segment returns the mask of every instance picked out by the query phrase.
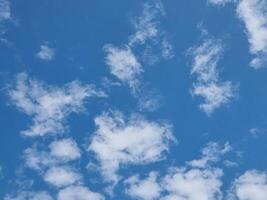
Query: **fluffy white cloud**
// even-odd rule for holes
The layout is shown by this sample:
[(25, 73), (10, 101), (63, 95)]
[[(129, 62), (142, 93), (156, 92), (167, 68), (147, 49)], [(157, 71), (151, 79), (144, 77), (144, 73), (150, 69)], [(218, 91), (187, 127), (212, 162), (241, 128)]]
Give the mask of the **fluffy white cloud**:
[(135, 116), (128, 119), (119, 112), (115, 112), (110, 114), (104, 114), (96, 118), (95, 122), (97, 129), (90, 143), (88, 150), (94, 153), (100, 163), (102, 173), (106, 179), (106, 180), (116, 182), (120, 179), (117, 172), (121, 165), (134, 164), (143, 164), (158, 161), (164, 158), (164, 154), (169, 148), (169, 142), (174, 140), (171, 130), (170, 125), (165, 123), (150, 122), (139, 116)]
[(36, 55), (39, 59), (47, 61), (51, 61), (55, 56), (55, 50), (47, 44), (44, 44), (40, 46), (40, 50)]
[(221, 178), (224, 172), (220, 169), (212, 166), (214, 164), (219, 160), (219, 157), (226, 153), (231, 149), (228, 143), (223, 146), (213, 142), (210, 142), (202, 151), (202, 158), (198, 160), (197, 159), (190, 161), (186, 162), (186, 165), (179, 167), (173, 167), (168, 169), (166, 174), (161, 177), (155, 172), (151, 172), (147, 178), (141, 179), (137, 175), (131, 177), (125, 181), (126, 187), (126, 193), (134, 199), (147, 200), (157, 200), (155, 199), (166, 200), (221, 200), (223, 196), (221, 190), (222, 183)]
[(13, 196), (9, 195), (4, 198), (4, 200), (53, 200), (52, 198), (47, 192), (43, 191), (38, 191), (40, 192), (20, 192), (15, 196)]
[(64, 164), (78, 159), (81, 157), (81, 153), (79, 148), (74, 140), (70, 138), (65, 138), (67, 139), (62, 139), (52, 142), (49, 146), (50, 151), (40, 151), (35, 147), (31, 148), (27, 148), (24, 152), (24, 159), (27, 166), (38, 171), (42, 171), (52, 166), (53, 166), (64, 163)]
[(114, 75), (123, 82), (129, 84), (130, 87), (134, 89), (138, 84), (138, 77), (142, 72), (143, 70), (140, 64), (130, 48), (126, 46), (121, 48), (116, 47), (112, 45), (106, 45), (105, 48), (104, 48), (107, 54), (106, 59), (106, 63), (110, 68), (112, 74)]
[(246, 172), (238, 178), (234, 182), (232, 194), (230, 194), (230, 199), (246, 200), (266, 200), (267, 194), (267, 174), (259, 171), (252, 170)]
[(98, 91), (93, 85), (83, 85), (78, 81), (74, 81), (69, 83), (65, 85), (61, 88), (55, 86), (51, 86), (47, 85), (40, 81), (28, 78), (27, 74), (22, 73), (17, 75), (16, 79), (16, 83), (15, 87), (9, 90), (9, 95), (12, 102), (17, 108), (33, 118), (33, 123), (28, 130), (23, 131), (22, 133), (27, 136), (41, 136), (45, 135), (49, 133), (60, 133), (66, 130), (64, 122), (68, 116), (72, 113), (77, 113), (82, 111), (84, 107), (83, 106), (86, 100), (91, 97), (104, 97), (105, 95), (102, 91)]
[(250, 65), (256, 69), (260, 68), (266, 65), (267, 61), (266, 57), (267, 55), (267, 13), (266, 15), (267, 4), (265, 0), (240, 0), (238, 4), (237, 11), (237, 13), (240, 19), (245, 23), (246, 29), (246, 33), (247, 33), (250, 46), (250, 52), (256, 56), (251, 62)]
[(127, 188), (126, 189), (126, 194), (127, 194), (133, 198), (143, 200), (158, 200), (161, 195), (161, 193), (162, 189), (157, 181), (157, 174), (153, 172), (151, 172), (147, 178), (142, 180), (137, 176), (133, 176), (126, 180), (125, 183)]
[(206, 168), (210, 166), (210, 164), (216, 163), (221, 157), (223, 155), (230, 151), (232, 149), (228, 142), (223, 145), (225, 146), (222, 146), (215, 142), (209, 142), (206, 147), (202, 149), (202, 155), (200, 159), (196, 159), (188, 162), (187, 164), (188, 164), (193, 167), (204, 168)]
[(216, 40), (209, 39), (204, 41), (204, 43), (199, 46), (195, 47), (189, 49), (189, 53), (193, 56), (193, 62), (191, 72), (192, 75), (195, 75), (196, 79), (193, 86), (192, 93), (193, 96), (198, 96), (202, 98), (204, 102), (199, 105), (200, 109), (202, 109), (207, 115), (211, 115), (214, 111), (225, 104), (229, 103), (235, 96), (236, 87), (229, 81), (224, 82), (220, 80), (218, 69), (217, 65), (223, 50), (221, 42)]
[(78, 147), (76, 142), (72, 139), (68, 138), (69, 139), (64, 139), (52, 142), (49, 147), (50, 147), (51, 155), (61, 159), (67, 160), (67, 161), (71, 160), (75, 160), (80, 158), (81, 157), (81, 153), (79, 148)]
[(87, 188), (83, 186), (72, 186), (65, 188), (59, 191), (58, 195), (57, 200), (104, 200), (104, 198), (101, 194), (95, 193), (91, 191)]
[(77, 183), (81, 180), (81, 175), (72, 168), (71, 168), (67, 166), (61, 166), (59, 167), (51, 167), (44, 175), (44, 180), (50, 184), (55, 186), (58, 187), (62, 187), (70, 185)]
[(219, 169), (206, 169), (202, 170), (198, 169), (192, 169), (188, 170), (182, 169), (177, 168), (171, 173), (167, 175), (164, 179), (163, 184), (164, 188), (168, 191), (168, 195), (160, 199), (165, 200), (178, 200), (176, 199), (183, 200), (218, 200), (222, 199), (220, 187), (221, 187), (222, 183), (220, 179), (222, 175), (222, 171)]

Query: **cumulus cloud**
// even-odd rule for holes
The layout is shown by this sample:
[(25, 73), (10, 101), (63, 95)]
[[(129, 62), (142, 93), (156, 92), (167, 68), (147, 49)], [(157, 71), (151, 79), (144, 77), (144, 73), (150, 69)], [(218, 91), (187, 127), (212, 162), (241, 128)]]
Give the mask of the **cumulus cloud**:
[(126, 194), (132, 197), (133, 198), (143, 200), (158, 200), (161, 195), (162, 189), (158, 183), (157, 180), (157, 173), (153, 172), (151, 172), (147, 178), (142, 180), (141, 180), (139, 176), (133, 176), (128, 179), (125, 181), (126, 187)]
[(6, 200), (53, 200), (53, 198), (47, 193), (49, 192), (44, 191), (32, 192), (28, 192), (22, 191), (24, 192), (19, 192), (16, 196), (8, 195), (3, 199)]
[(38, 171), (42, 171), (42, 170), (47, 168), (61, 163), (65, 163), (79, 159), (81, 156), (80, 150), (74, 140), (69, 138), (65, 138), (67, 139), (63, 139), (52, 142), (49, 146), (50, 151), (39, 151), (36, 147), (32, 148), (27, 148), (24, 152), (24, 159), (27, 166)]
[(86, 187), (82, 186), (72, 186), (65, 188), (59, 191), (57, 198), (57, 200), (104, 200), (104, 198), (101, 194), (95, 193), (91, 191)]
[(75, 161), (81, 157), (80, 151), (76, 143), (72, 139), (68, 138), (67, 139), (63, 139), (52, 142), (49, 146), (49, 151), (40, 151), (36, 148), (27, 148), (24, 152), (24, 158), (26, 166), (32, 169), (37, 171), (44, 180), (48, 183), (57, 187), (61, 187), (70, 185), (76, 183), (80, 183), (82, 180), (82, 175), (73, 167), (71, 161)]
[(194, 82), (192, 92), (192, 96), (199, 96), (203, 101), (199, 106), (207, 115), (211, 115), (215, 110), (224, 105), (229, 103), (235, 96), (236, 91), (236, 87), (229, 81), (224, 82), (220, 79), (219, 75), (218, 62), (221, 56), (223, 50), (222, 45), (220, 41), (211, 39), (207, 39), (199, 46), (194, 47), (189, 49), (189, 54), (193, 55), (193, 62), (191, 72), (191, 74), (195, 76), (196, 80)]
[(47, 44), (44, 44), (40, 46), (40, 50), (39, 51), (36, 55), (39, 59), (46, 61), (51, 61), (55, 56), (55, 49), (54, 49)]
[(57, 187), (61, 187), (71, 185), (77, 183), (81, 180), (81, 175), (74, 169), (70, 167), (66, 166), (59, 166), (57, 167), (51, 167), (44, 175), (44, 180), (50, 184), (55, 186)]
[(257, 69), (265, 66), (267, 62), (266, 55), (267, 57), (267, 13), (266, 15), (267, 4), (265, 0), (240, 0), (237, 7), (237, 14), (239, 18), (243, 21), (246, 27), (246, 31), (248, 38), (248, 39), (250, 46), (250, 52), (256, 57), (251, 61), (250, 66), (256, 69)]
[(81, 157), (81, 153), (79, 148), (78, 148), (77, 144), (73, 139), (67, 138), (68, 139), (64, 139), (52, 142), (50, 145), (51, 155), (56, 157), (59, 158), (69, 161), (70, 160), (75, 160), (80, 158)]
[(243, 200), (265, 200), (267, 196), (267, 174), (263, 172), (260, 172), (255, 170), (251, 170), (246, 172), (234, 181), (232, 193), (230, 195), (230, 200), (234, 199)]
[(151, 122), (139, 116), (135, 116), (128, 119), (119, 112), (115, 112), (111, 113), (106, 113), (95, 118), (95, 122), (97, 129), (91, 140), (88, 150), (94, 153), (100, 164), (102, 173), (106, 180), (116, 182), (120, 179), (117, 173), (121, 165), (127, 165), (132, 164), (136, 165), (145, 164), (158, 161), (164, 158), (164, 154), (169, 148), (169, 142), (174, 140), (171, 130), (170, 124), (155, 122)]
[(170, 167), (165, 174), (166, 175), (161, 176), (156, 172), (152, 172), (145, 178), (141, 179), (139, 175), (132, 176), (125, 181), (126, 189), (126, 193), (134, 199), (147, 200), (184, 200), (220, 200), (224, 197), (221, 190), (223, 173), (222, 169), (214, 167), (212, 164), (216, 164), (219, 159), (219, 157), (228, 152), (230, 148), (228, 144), (223, 147), (216, 143), (210, 142), (202, 151), (202, 158), (199, 160), (196, 159), (185, 163), (187, 164), (183, 166)]
[(221, 187), (222, 183), (220, 179), (223, 173), (220, 169), (208, 169), (204, 170), (196, 169), (187, 170), (178, 168), (164, 178), (163, 184), (165, 188), (169, 194), (162, 198), (162, 200), (174, 200), (178, 199), (195, 200), (214, 200), (214, 199), (218, 200), (222, 199), (220, 187)]
[(78, 113), (83, 111), (85, 102), (88, 98), (95, 97), (103, 97), (105, 96), (104, 92), (97, 90), (94, 85), (87, 85), (83, 84), (78, 81), (74, 81), (67, 84), (60, 88), (55, 86), (47, 85), (40, 81), (34, 79), (30, 79), (27, 74), (23, 73), (17, 75), (16, 79), (16, 83), (14, 87), (10, 89), (8, 93), (12, 103), (21, 111), (28, 115), (32, 117), (33, 124), (29, 127), (29, 129), (21, 132), (26, 136), (43, 136), (49, 133), (61, 133), (65, 131), (67, 127), (65, 126), (64, 122), (68, 116), (72, 113)]

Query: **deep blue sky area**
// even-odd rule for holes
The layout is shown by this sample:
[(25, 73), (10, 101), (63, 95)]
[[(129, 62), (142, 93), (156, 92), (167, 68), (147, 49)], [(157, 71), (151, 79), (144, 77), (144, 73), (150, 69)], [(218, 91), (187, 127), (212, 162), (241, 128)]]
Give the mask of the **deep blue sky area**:
[[(194, 191), (199, 196), (199, 200), (267, 200), (267, 156), (267, 92), (266, 88), (267, 76), (266, 62), (258, 69), (251, 67), (250, 62), (257, 56), (261, 59), (266, 56), (267, 46), (255, 52), (251, 51), (253, 45), (255, 30), (249, 29), (245, 18), (241, 17), (243, 9), (238, 10), (244, 3), (251, 4), (252, 0), (229, 1), (225, 0), (126, 0), (77, 0), (73, 1), (53, 0), (30, 0), (24, 1), (0, 0), (0, 150), (0, 200), (98, 200), (102, 199), (177, 200), (195, 200)], [(191, 184), (187, 179), (173, 180), (178, 189), (170, 190), (162, 180), (170, 180), (172, 168), (188, 171), (199, 170), (200, 173), (212, 173), (213, 178), (201, 174), (204, 185), (219, 183), (217, 189), (202, 190), (194, 186), (188, 185), (193, 191), (184, 190), (181, 185)], [(82, 178), (78, 180), (55, 183), (60, 177), (48, 177), (48, 172), (54, 167), (63, 167), (73, 170)], [(69, 138), (76, 147), (69, 152), (64, 146), (65, 157), (52, 157), (51, 143)], [(97, 94), (88, 95), (64, 104), (64, 96), (72, 97), (79, 94), (69, 85), (73, 81), (80, 84), (78, 87), (92, 86)], [(64, 127), (59, 129), (52, 127), (50, 131), (39, 130), (30, 136), (22, 132), (36, 126), (52, 126), (51, 122)], [(35, 149), (40, 160), (37, 167), (29, 166), (26, 159), (34, 159), (25, 153), (28, 148)], [(250, 173), (263, 179), (261, 188), (257, 188), (250, 179), (246, 183), (240, 178)], [(266, 18), (267, 14), (256, 5), (260, 0), (255, 1), (255, 5), (251, 7), (251, 19), (256, 20), (259, 13)], [(157, 173), (155, 180), (143, 185), (144, 181), (152, 171)], [(147, 160), (145, 156), (150, 147), (160, 152)], [(206, 159), (204, 166), (191, 165), (188, 161)], [(264, 195), (257, 197), (245, 189), (246, 184), (255, 188), (256, 193)], [(171, 48), (168, 57), (164, 57), (164, 44), (168, 44)], [(103, 121), (109, 119), (111, 124), (98, 124), (97, 119), (100, 115)], [(267, 20), (258, 29), (267, 34)], [(79, 156), (75, 159), (70, 155), (78, 147)], [(155, 35), (146, 35), (149, 28), (157, 30)], [(42, 97), (47, 95), (51, 98), (42, 105)], [(205, 103), (212, 107), (210, 112), (202, 107)], [(109, 156), (106, 158), (101, 157), (105, 147)], [(19, 83), (19, 78), (26, 75), (26, 82)], [(131, 43), (131, 38), (137, 38), (139, 32), (141, 39)], [(224, 83), (229, 83), (230, 91), (224, 90)], [(119, 167), (110, 167), (111, 160), (117, 163)], [(144, 107), (148, 102), (156, 102), (154, 106)], [(169, 130), (173, 138), (166, 136), (165, 128)], [(136, 182), (129, 181), (132, 176), (139, 177)], [(207, 91), (213, 85), (217, 85), (217, 90)], [(214, 170), (219, 170), (224, 174), (216, 176)], [(109, 174), (116, 175), (116, 181), (110, 178)], [(100, 145), (94, 150), (93, 141)], [(263, 7), (267, 5), (266, 0), (261, 0)], [(202, 94), (196, 94), (199, 88), (203, 89)], [(134, 71), (138, 66), (142, 73)], [(206, 81), (202, 78), (211, 75)], [(30, 105), (34, 108), (27, 112)], [(138, 85), (131, 85), (134, 80)], [(150, 130), (155, 125), (158, 129)], [(147, 190), (154, 194), (146, 194)], [(165, 124), (169, 126), (159, 128)]]

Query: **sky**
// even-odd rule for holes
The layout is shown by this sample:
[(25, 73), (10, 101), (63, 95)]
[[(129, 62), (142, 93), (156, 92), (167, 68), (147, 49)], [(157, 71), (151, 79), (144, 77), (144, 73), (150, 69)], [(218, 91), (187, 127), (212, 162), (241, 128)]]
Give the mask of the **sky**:
[(0, 0), (0, 199), (7, 200), (174, 200), (267, 200), (267, 91), (265, 86), (267, 81), (267, 1), (263, 0), (122, 0), (107, 1), (101, 0), (77, 0), (73, 1), (53, 0), (30, 0), (26, 1)]

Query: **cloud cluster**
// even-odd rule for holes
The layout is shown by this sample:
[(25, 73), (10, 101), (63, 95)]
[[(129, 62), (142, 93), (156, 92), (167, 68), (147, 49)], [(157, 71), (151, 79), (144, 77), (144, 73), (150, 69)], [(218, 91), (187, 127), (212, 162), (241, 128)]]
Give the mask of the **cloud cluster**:
[(218, 62), (221, 56), (223, 50), (221, 42), (217, 40), (211, 39), (206, 39), (201, 45), (196, 47), (190, 48), (188, 52), (193, 56), (193, 61), (192, 65), (191, 74), (195, 76), (196, 79), (193, 86), (192, 93), (193, 96), (198, 96), (202, 98), (204, 102), (199, 105), (200, 109), (202, 109), (207, 115), (211, 115), (214, 111), (225, 104), (229, 103), (235, 96), (236, 88), (229, 80), (225, 82), (220, 79), (219, 75)]
[(80, 160), (81, 156), (81, 151), (76, 143), (73, 139), (69, 138), (65, 138), (57, 140), (51, 142), (46, 151), (41, 151), (35, 148), (29, 148), (25, 150), (24, 154), (24, 158), (26, 166), (38, 172), (44, 181), (58, 190), (57, 199), (60, 200), (74, 200), (72, 199), (83, 200), (91, 199), (94, 200), (102, 200), (105, 198), (103, 196), (97, 193), (92, 192), (89, 188), (84, 185), (84, 179), (83, 175), (75, 165), (75, 161)]
[(267, 57), (267, 13), (266, 15), (267, 4), (265, 0), (240, 0), (237, 7), (237, 14), (239, 18), (243, 21), (246, 27), (246, 31), (248, 38), (248, 39), (250, 46), (250, 52), (256, 57), (251, 61), (250, 66), (256, 69), (257, 69), (265, 66), (267, 62), (266, 55)]
[(166, 38), (164, 33), (161, 29), (159, 24), (160, 18), (165, 14), (163, 6), (160, 0), (154, 0), (149, 3), (145, 3), (141, 15), (133, 19), (133, 23), (135, 31), (132, 35), (129, 36), (128, 42), (121, 47), (117, 47), (109, 44), (104, 47), (106, 54), (106, 64), (109, 66), (111, 73), (132, 89), (135, 94), (140, 82), (141, 74), (145, 71), (143, 65), (144, 64), (153, 64), (161, 58), (166, 59), (172, 58), (173, 54), (172, 46)]
[(47, 85), (40, 81), (34, 79), (30, 79), (26, 73), (17, 74), (15, 87), (11, 88), (8, 93), (12, 103), (20, 110), (29, 116), (31, 116), (33, 124), (26, 130), (21, 132), (26, 136), (42, 136), (51, 133), (61, 133), (66, 130), (66, 126), (64, 123), (67, 117), (72, 113), (77, 113), (83, 111), (86, 100), (93, 97), (104, 97), (105, 93), (96, 89), (94, 85), (87, 85), (83, 84), (78, 81), (74, 81), (67, 84), (62, 87), (62, 88), (54, 86)]
[(97, 129), (93, 136), (89, 145), (88, 150), (94, 153), (100, 164), (102, 174), (107, 181), (111, 181), (116, 183), (119, 179), (118, 171), (121, 165), (134, 165), (147, 164), (161, 160), (165, 157), (164, 154), (169, 148), (169, 143), (175, 140), (171, 131), (171, 128), (169, 124), (149, 121), (139, 116), (134, 116), (127, 119), (122, 113), (116, 111), (112, 113), (106, 113), (100, 116), (96, 117), (95, 122)]
[[(229, 151), (229, 147), (228, 143), (222, 146), (214, 142), (210, 142), (202, 151), (202, 157), (198, 163), (196, 160), (188, 161), (186, 165), (181, 167), (175, 167), (169, 168), (167, 172), (164, 176), (160, 177), (158, 173), (152, 172), (145, 178), (141, 179), (140, 176), (136, 175), (129, 178), (125, 181), (126, 188), (125, 193), (135, 199), (146, 200), (175, 200), (179, 199), (184, 200), (218, 200), (222, 199), (222, 193), (221, 191), (223, 170), (212, 166), (221, 158), (219, 157)], [(202, 162), (204, 160), (210, 160), (214, 161), (210, 163), (206, 161)]]

